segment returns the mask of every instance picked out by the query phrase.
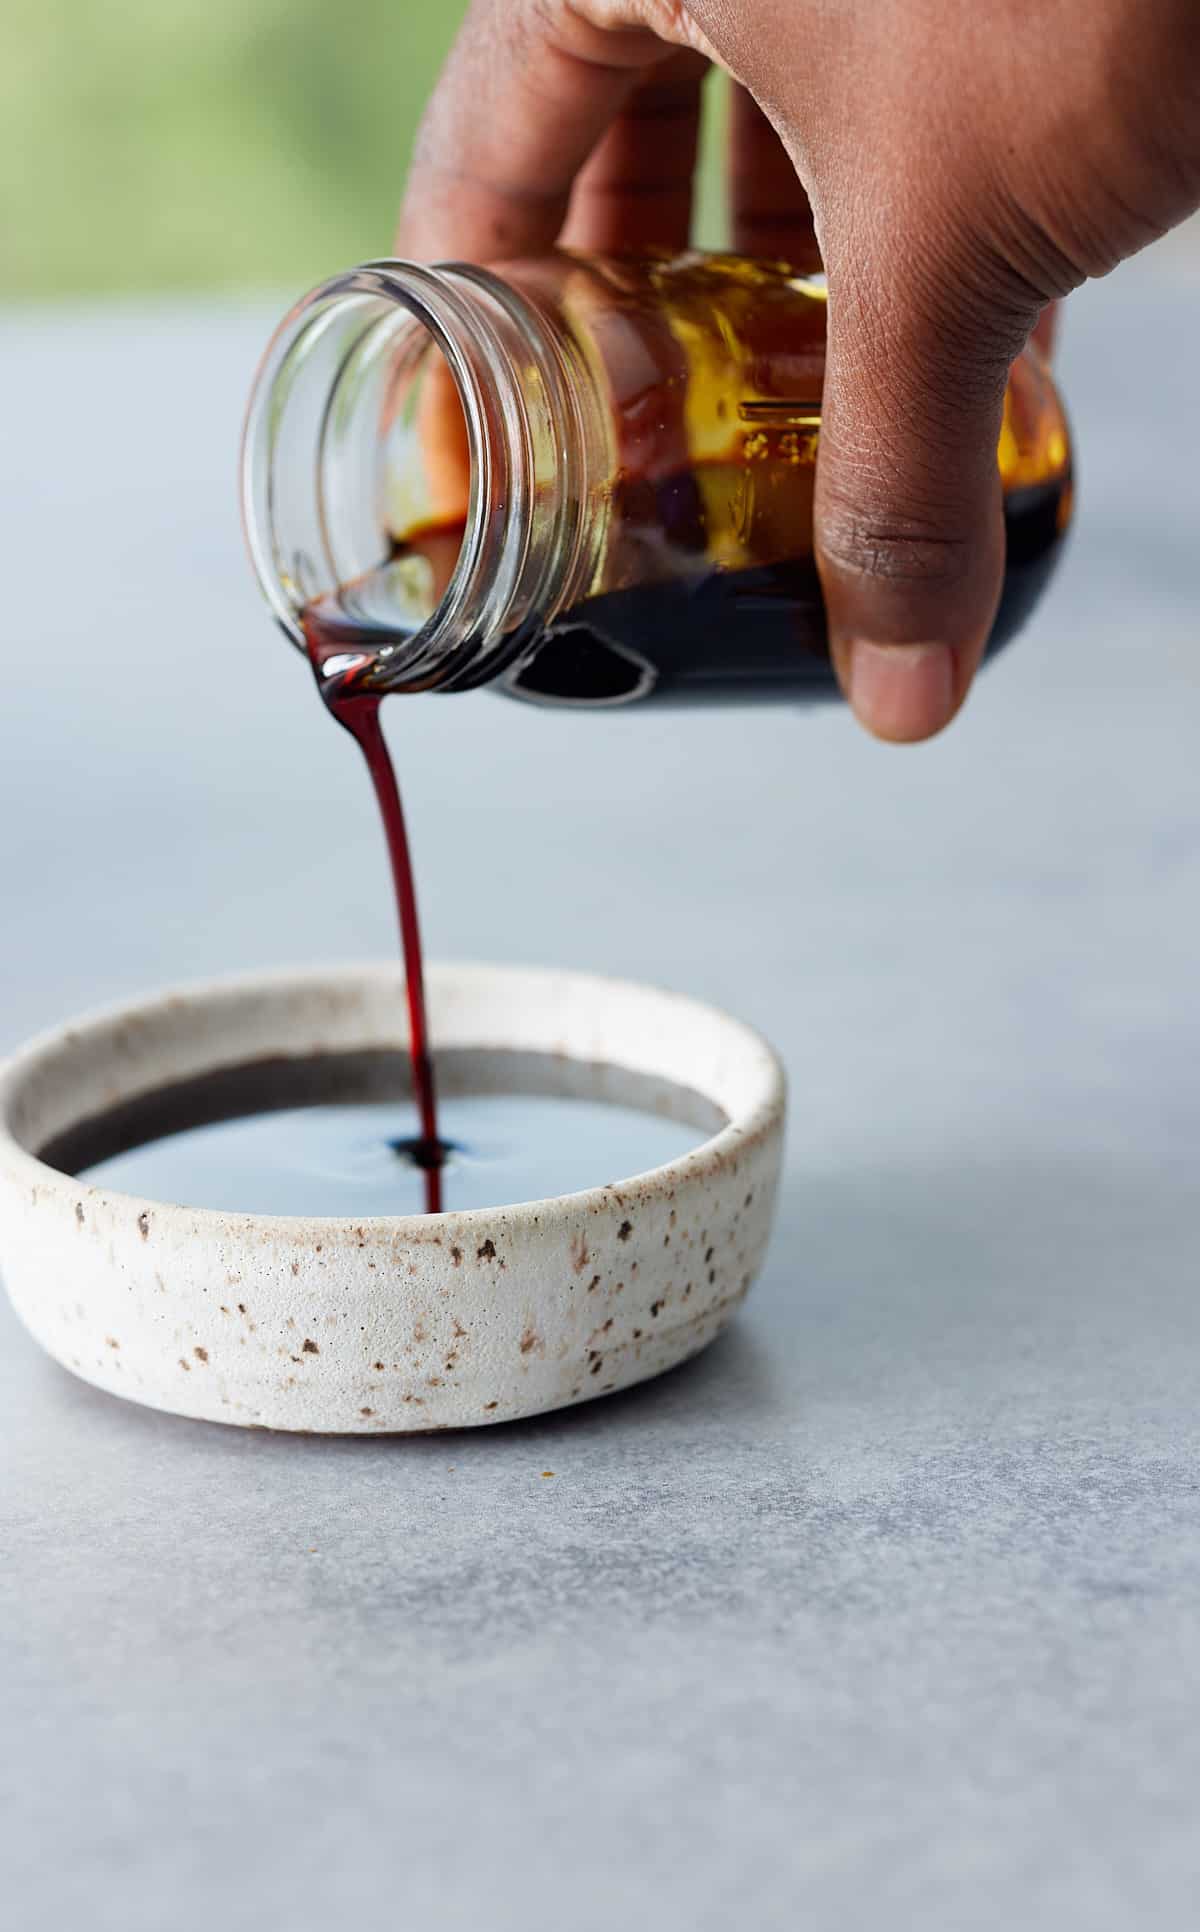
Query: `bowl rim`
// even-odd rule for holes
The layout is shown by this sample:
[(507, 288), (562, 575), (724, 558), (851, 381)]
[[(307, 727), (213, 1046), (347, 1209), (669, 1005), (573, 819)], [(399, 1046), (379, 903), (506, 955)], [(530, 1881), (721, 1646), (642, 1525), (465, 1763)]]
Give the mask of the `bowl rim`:
[[(53, 1190), (78, 1201), (97, 1198), (133, 1212), (180, 1217), (197, 1236), (261, 1229), (283, 1237), (317, 1229), (325, 1236), (369, 1230), (396, 1236), (408, 1230), (426, 1241), (445, 1226), (509, 1225), (568, 1208), (573, 1215), (606, 1206), (631, 1189), (661, 1193), (701, 1181), (748, 1145), (769, 1135), (784, 1121), (788, 1081), (779, 1054), (760, 1031), (716, 1005), (657, 984), (565, 966), (439, 958), (425, 963), (427, 984), (454, 977), (509, 981), (555, 978), (602, 995), (616, 992), (685, 1006), (700, 1025), (716, 1029), (758, 1067), (757, 1094), (719, 1129), (667, 1163), (569, 1193), (476, 1207), (389, 1215), (284, 1215), (196, 1206), (126, 1193), (50, 1166), (25, 1146), (13, 1130), (11, 1114), (24, 1086), (48, 1060), (142, 1017), (160, 1014), (176, 1002), (217, 1006), (245, 994), (284, 997), (301, 987), (356, 980), (404, 985), (400, 961), (361, 960), (242, 970), (167, 985), (130, 998), (103, 1003), (38, 1032), (0, 1063), (0, 1179), (5, 1170), (41, 1194)], [(603, 1063), (627, 1071), (645, 1071), (613, 1058)]]

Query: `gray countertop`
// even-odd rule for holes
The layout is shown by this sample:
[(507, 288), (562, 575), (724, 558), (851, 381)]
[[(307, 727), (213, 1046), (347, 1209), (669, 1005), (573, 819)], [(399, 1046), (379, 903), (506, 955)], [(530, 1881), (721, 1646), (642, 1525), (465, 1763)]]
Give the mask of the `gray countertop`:
[[(766, 1272), (727, 1338), (661, 1384), (531, 1425), (415, 1440), (296, 1440), (180, 1422), (105, 1398), (47, 1362), (3, 1307), (0, 1400), (3, 1893), (19, 1932), (414, 1925), (443, 1932), (738, 1928), (1192, 1926), (1200, 1874), (1200, 1304), (1197, 1300), (1200, 860), (1200, 278), (1186, 249), (1165, 248), (1074, 303), (1062, 363), (1082, 447), (1081, 524), (1066, 568), (1031, 632), (987, 675), (959, 726), (921, 753), (874, 747), (839, 713), (573, 718), (472, 697), (393, 707), (434, 953), (584, 964), (677, 985), (734, 1007), (776, 1039), (793, 1078), (790, 1148), (778, 1230)], [(3, 318), (6, 689), (0, 715), (0, 875), (5, 913), (1, 1046), (66, 1013), (153, 984), (251, 965), (390, 953), (393, 940), (376, 833), (360, 772), (255, 601), (235, 527), (234, 456), (241, 401), (272, 311), (190, 306)]]

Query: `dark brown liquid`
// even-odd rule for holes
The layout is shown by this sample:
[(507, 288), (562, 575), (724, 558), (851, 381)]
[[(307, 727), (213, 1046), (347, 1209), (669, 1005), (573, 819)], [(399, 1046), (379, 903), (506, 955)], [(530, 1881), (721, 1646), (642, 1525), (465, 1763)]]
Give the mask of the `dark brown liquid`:
[[(532, 640), (503, 678), (510, 695), (541, 703), (581, 705), (657, 700), (663, 703), (817, 701), (840, 696), (829, 650), (823, 599), (815, 561), (810, 556), (730, 570), (703, 567), (690, 577), (617, 589), (585, 599)], [(1005, 500), (1007, 553), (1001, 600), (987, 649), (990, 657), (1017, 633), (1038, 601), (1061, 552), (1069, 477), (1007, 493)], [(671, 493), (677, 552), (686, 546), (690, 475), (658, 487)], [(695, 548), (703, 556), (703, 525), (697, 517)]]
[(353, 683), (322, 678), (322, 671), (332, 651), (344, 651), (345, 646), (323, 628), (319, 614), (310, 613), (304, 622), (310, 657), (331, 716), (354, 738), (363, 753), (377, 800), (392, 871), (405, 974), (413, 1090), (420, 1123), (420, 1138), (403, 1152), (424, 1171), (426, 1212), (441, 1212), (444, 1150), (439, 1136), (434, 1070), (429, 1045), (421, 935), (411, 855), (395, 769), (380, 725), (380, 697), (355, 689)]
[[(101, 1114), (75, 1122), (38, 1150), (43, 1162), (99, 1188), (230, 1213), (364, 1218), (417, 1213), (427, 1206), (427, 1171), (414, 1162), (412, 1136), (396, 1137), (411, 1115), (411, 1066), (404, 1050), (368, 1049), (270, 1058), (217, 1069), (135, 1096)], [(459, 1210), (533, 1200), (613, 1182), (674, 1159), (726, 1124), (726, 1116), (703, 1096), (681, 1087), (665, 1092), (656, 1077), (611, 1072), (517, 1050), (446, 1049), (439, 1057), (439, 1115), (444, 1151), (443, 1187)]]
[[(437, 689), (450, 692), (488, 682), (506, 694), (546, 705), (594, 706), (654, 702), (676, 705), (700, 702), (811, 702), (836, 698), (840, 692), (829, 652), (824, 603), (812, 554), (728, 569), (709, 562), (714, 485), (703, 465), (654, 483), (627, 484), (621, 494), (621, 519), (627, 528), (666, 535), (674, 572), (590, 594), (548, 623), (534, 622), (481, 653), (465, 638), (464, 671), (441, 676)], [(430, 569), (442, 589), (464, 533), (461, 523), (423, 528), (395, 541), (389, 561), (310, 606), (308, 637), (320, 636), (320, 657), (313, 656), (327, 701), (336, 712), (355, 692), (370, 693), (375, 653), (384, 645), (394, 646), (388, 666), (390, 688), (403, 689), (403, 632), (397, 628), (393, 572), (409, 570), (414, 560)], [(1004, 497), (1006, 560), (1000, 603), (988, 646), (991, 657), (1019, 631), (1039, 599), (1060, 558), (1072, 503), (1070, 470), (1042, 482), (1008, 489)]]

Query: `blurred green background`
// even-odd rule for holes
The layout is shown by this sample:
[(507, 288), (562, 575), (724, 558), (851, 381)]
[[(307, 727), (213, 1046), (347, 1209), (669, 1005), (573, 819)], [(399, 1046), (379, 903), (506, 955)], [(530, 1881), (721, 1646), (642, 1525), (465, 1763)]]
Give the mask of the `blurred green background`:
[[(0, 170), (0, 297), (256, 286), (297, 289), (354, 261), (387, 252), (417, 121), (432, 81), (465, 9), (466, 0), (106, 0), (2, 0), (0, 7), (0, 112), (5, 164)], [(713, 171), (708, 169), (701, 232), (713, 237)]]
[(5, 0), (0, 10), (0, 102), (6, 163), (0, 170), (0, 293), (11, 295), (304, 283), (327, 271), (387, 250), (416, 123), (428, 88), (465, 8), (462, 0)]

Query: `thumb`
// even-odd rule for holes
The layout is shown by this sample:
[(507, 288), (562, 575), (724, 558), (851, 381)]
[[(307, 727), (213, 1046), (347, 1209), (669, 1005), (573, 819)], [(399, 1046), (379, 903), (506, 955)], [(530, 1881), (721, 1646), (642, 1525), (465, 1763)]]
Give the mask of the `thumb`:
[(1008, 368), (1023, 343), (1025, 324), (995, 311), (956, 279), (886, 250), (830, 264), (828, 349), (815, 503), (817, 559), (827, 606), (833, 660), (844, 691), (860, 723), (880, 738), (901, 742), (925, 739), (940, 730), (961, 706), (983, 654), (1000, 595), (1005, 545), (997, 451)]

